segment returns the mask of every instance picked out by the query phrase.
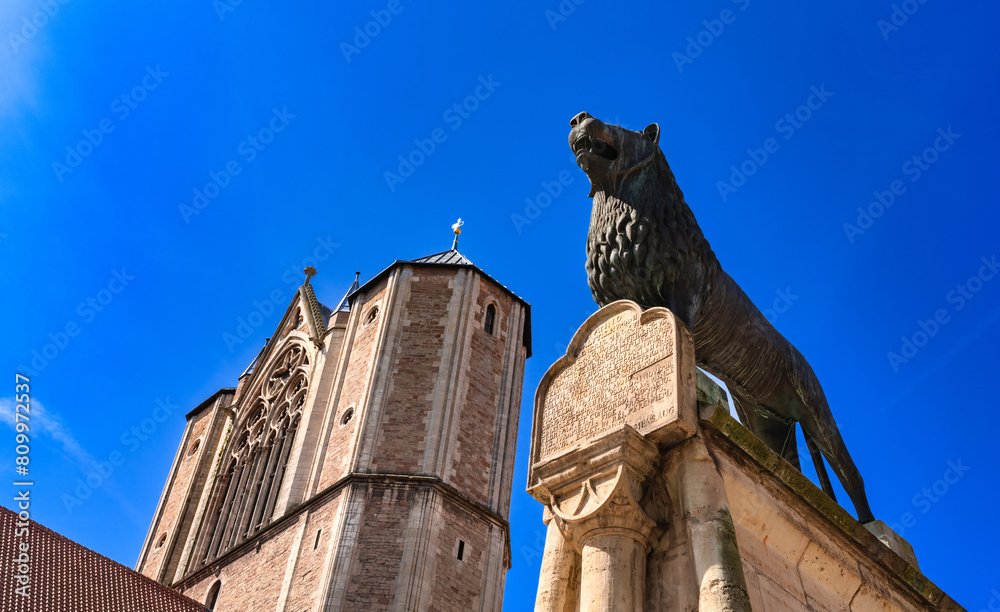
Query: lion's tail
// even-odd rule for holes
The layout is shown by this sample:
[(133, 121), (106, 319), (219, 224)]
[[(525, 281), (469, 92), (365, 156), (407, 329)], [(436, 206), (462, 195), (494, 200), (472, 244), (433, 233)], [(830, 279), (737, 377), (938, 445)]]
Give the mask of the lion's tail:
[(803, 430), (803, 435), (823, 491), (834, 501), (836, 501), (836, 497), (830, 480), (827, 473), (822, 454), (811, 436)]

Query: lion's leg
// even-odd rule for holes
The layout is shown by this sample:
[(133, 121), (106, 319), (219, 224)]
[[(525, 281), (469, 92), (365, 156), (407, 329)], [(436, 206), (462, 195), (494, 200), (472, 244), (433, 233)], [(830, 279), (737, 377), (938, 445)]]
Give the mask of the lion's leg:
[(835, 423), (821, 423), (816, 419), (807, 419), (801, 422), (805, 435), (811, 437), (827, 460), (854, 504), (858, 517), (859, 522), (866, 523), (873, 521), (874, 517), (868, 502), (862, 478), (850, 455)]
[(836, 495), (831, 483), (824, 464), (822, 454), (817, 445), (810, 435), (803, 435), (822, 489), (832, 500), (836, 501)]

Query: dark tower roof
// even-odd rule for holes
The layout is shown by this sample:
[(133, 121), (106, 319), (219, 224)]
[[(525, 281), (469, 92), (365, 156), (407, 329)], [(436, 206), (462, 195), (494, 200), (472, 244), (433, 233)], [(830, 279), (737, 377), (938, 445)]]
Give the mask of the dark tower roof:
[(347, 291), (340, 302), (338, 303), (337, 307), (333, 309), (333, 312), (349, 312), (350, 310), (349, 297), (360, 287), (359, 282), (360, 272), (356, 272), (356, 277), (350, 288)]
[(457, 250), (453, 249), (447, 251), (419, 258), (412, 260), (412, 263), (423, 263), (449, 265), (464, 265), (473, 266), (474, 264)]
[(345, 298), (352, 301), (357, 293), (382, 278), (397, 266), (404, 265), (437, 266), (459, 268), (470, 268), (497, 285), (518, 301), (525, 305), (528, 314), (525, 324), (523, 343), (527, 351), (527, 356), (531, 357), (531, 329), (530, 304), (522, 298), (474, 264), (455, 248), (450, 250), (410, 260), (397, 260), (373, 277), (357, 288), (352, 289)]
[(244, 376), (252, 374), (254, 372), (259, 360), (266, 350), (269, 342), (271, 338), (267, 338), (263, 346), (240, 376), (241, 379)]

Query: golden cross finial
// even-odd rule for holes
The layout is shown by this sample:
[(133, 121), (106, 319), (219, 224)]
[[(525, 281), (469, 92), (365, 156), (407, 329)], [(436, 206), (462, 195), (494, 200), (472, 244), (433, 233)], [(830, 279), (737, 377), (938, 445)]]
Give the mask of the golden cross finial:
[(461, 233), (461, 228), (465, 223), (459, 217), (456, 223), (452, 224), (452, 228), (455, 236), (452, 247), (452, 250), (457, 250), (458, 238)]

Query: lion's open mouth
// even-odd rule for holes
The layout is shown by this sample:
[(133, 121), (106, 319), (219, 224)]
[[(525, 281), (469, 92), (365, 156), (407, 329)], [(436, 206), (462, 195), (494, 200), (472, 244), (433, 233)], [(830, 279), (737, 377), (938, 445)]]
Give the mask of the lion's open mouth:
[(587, 134), (583, 134), (575, 140), (572, 146), (572, 151), (578, 156), (585, 152), (590, 152), (610, 161), (616, 160), (619, 154), (617, 149), (611, 145), (600, 140), (593, 138)]

